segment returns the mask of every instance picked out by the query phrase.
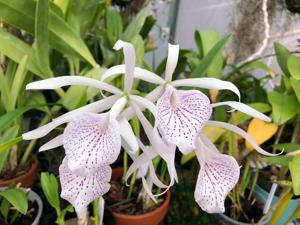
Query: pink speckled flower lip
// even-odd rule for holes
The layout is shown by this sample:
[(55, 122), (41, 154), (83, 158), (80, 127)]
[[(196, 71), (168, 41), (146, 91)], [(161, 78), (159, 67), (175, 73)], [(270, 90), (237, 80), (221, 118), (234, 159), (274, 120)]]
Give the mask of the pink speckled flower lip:
[[(84, 85), (98, 88), (103, 97), (102, 99), (66, 113), (56, 118), (51, 122), (41, 127), (23, 134), (23, 139), (28, 140), (40, 138), (46, 135), (58, 126), (67, 123), (63, 133), (41, 146), (40, 151), (52, 149), (60, 146), (64, 147), (66, 156), (60, 167), (60, 180), (62, 188), (61, 197), (69, 201), (75, 208), (76, 212), (82, 211), (90, 202), (106, 193), (110, 189), (111, 170), (110, 166), (117, 158), (123, 146), (133, 160), (125, 177), (126, 181), (134, 171), (139, 170), (144, 188), (150, 197), (156, 202), (156, 197), (165, 193), (178, 179), (175, 167), (175, 160), (176, 146), (184, 154), (195, 151), (201, 167), (198, 177), (195, 193), (195, 199), (201, 208), (210, 213), (224, 212), (224, 202), (227, 195), (237, 183), (240, 171), (239, 165), (233, 157), (219, 153), (213, 143), (203, 135), (202, 130), (207, 125), (220, 127), (231, 130), (248, 140), (259, 153), (266, 155), (273, 155), (260, 148), (248, 134), (236, 126), (222, 122), (212, 121), (210, 119), (214, 107), (226, 105), (252, 116), (267, 121), (271, 121), (268, 117), (240, 102), (229, 101), (211, 104), (208, 97), (198, 90), (178, 90), (177, 88), (182, 86), (207, 89), (228, 90), (236, 94), (240, 101), (240, 92), (234, 84), (214, 78), (194, 78), (171, 81), (177, 64), (180, 46), (169, 44), (169, 49), (164, 79), (150, 71), (135, 66), (136, 57), (133, 45), (123, 41), (117, 41), (114, 47), (115, 50), (123, 49), (125, 64), (112, 67), (103, 73), (100, 80), (79, 76), (63, 76), (35, 82), (28, 84), (26, 88), (30, 90), (39, 89), (54, 89), (69, 85)], [(157, 178), (152, 161), (158, 155), (166, 162), (170, 178), (170, 183), (166, 185)], [(158, 85), (155, 89), (144, 97), (131, 93), (134, 78)], [(138, 118), (150, 143), (147, 147), (135, 136), (129, 121), (134, 115)], [(124, 74), (124, 90), (119, 89), (105, 82), (108, 78), (112, 79), (120, 74)], [(143, 112), (145, 108), (149, 110), (155, 118), (154, 126), (148, 121)], [(161, 194), (157, 195), (152, 194), (152, 184), (165, 189)], [(102, 94), (102, 90), (112, 94), (108, 97)], [(147, 173), (150, 177), (151, 185), (145, 178)], [(141, 154), (137, 154), (139, 149), (143, 150)]]

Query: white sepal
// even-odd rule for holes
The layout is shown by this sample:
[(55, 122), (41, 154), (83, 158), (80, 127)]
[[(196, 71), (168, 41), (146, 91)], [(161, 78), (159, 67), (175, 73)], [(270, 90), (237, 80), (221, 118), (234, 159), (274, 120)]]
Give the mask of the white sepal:
[(73, 85), (81, 85), (93, 87), (98, 88), (102, 90), (107, 91), (114, 94), (121, 95), (122, 91), (115, 87), (106, 83), (97, 80), (92, 78), (80, 76), (60, 76), (62, 77), (57, 77), (43, 80), (37, 81), (30, 83), (26, 86), (26, 90), (35, 90), (52, 89), (56, 89), (64, 86)]
[(245, 139), (254, 147), (256, 151), (264, 155), (269, 156), (274, 156), (279, 155), (283, 152), (277, 154), (273, 154), (268, 152), (264, 150), (258, 146), (253, 138), (246, 132), (240, 128), (234, 125), (223, 122), (215, 121), (209, 121), (205, 123), (207, 124), (205, 125), (209, 125), (224, 128), (236, 133), (237, 134), (241, 136)]
[(170, 81), (172, 80), (172, 76), (174, 72), (177, 65), (179, 53), (179, 45), (175, 45), (169, 44), (168, 47), (168, 54), (166, 66), (165, 77), (165, 81)]
[(208, 89), (227, 90), (229, 90), (235, 93), (239, 98), (240, 101), (240, 97), (241, 99), (240, 93), (237, 87), (232, 83), (227, 81), (223, 81), (219, 79), (213, 78), (190, 78), (188, 79), (176, 80), (170, 83), (175, 87), (181, 86), (194, 87)]
[(118, 40), (115, 44), (113, 48), (116, 50), (120, 50), (121, 48), (123, 49), (125, 64), (125, 68), (124, 87), (124, 91), (125, 93), (129, 93), (131, 90), (134, 78), (134, 73), (136, 58), (135, 54), (135, 50), (132, 44), (127, 42), (121, 41), (123, 40)]
[(56, 148), (63, 145), (63, 135), (59, 135), (43, 145), (39, 148), (39, 152), (45, 151), (48, 150), (55, 148)]
[(234, 101), (225, 101), (227, 102), (222, 102), (211, 104), (212, 107), (215, 107), (227, 105), (250, 116), (260, 119), (264, 121), (269, 122), (271, 121), (271, 119), (262, 113), (258, 111), (243, 103)]
[[(159, 84), (163, 84), (165, 81), (161, 77), (150, 71), (137, 67), (135, 67), (134, 74), (134, 78), (149, 82), (150, 83)], [(119, 75), (121, 74), (125, 74), (125, 64), (121, 65), (114, 66), (106, 70), (101, 76), (101, 81), (104, 81), (109, 78), (114, 78)]]

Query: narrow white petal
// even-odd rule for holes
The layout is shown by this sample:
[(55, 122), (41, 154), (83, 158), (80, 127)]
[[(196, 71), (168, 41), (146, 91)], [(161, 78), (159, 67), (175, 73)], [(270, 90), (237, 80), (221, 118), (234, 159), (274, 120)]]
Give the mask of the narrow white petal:
[[(163, 85), (161, 85), (157, 87), (147, 95), (146, 94), (145, 98), (153, 102), (157, 102), (156, 101), (163, 93), (164, 89)], [(128, 120), (129, 120), (134, 116), (134, 112), (132, 108), (130, 107), (127, 108), (127, 109), (123, 111), (121, 115), (127, 119)], [(142, 110), (144, 110), (144, 107), (139, 108)]]
[(134, 77), (134, 70), (136, 61), (135, 50), (132, 44), (130, 43), (119, 40), (115, 43), (114, 48), (116, 50), (120, 50), (121, 48), (123, 49), (125, 64), (125, 74), (124, 87), (124, 91), (125, 93), (129, 93), (131, 90)]
[[(161, 78), (161, 77), (154, 73), (150, 71), (137, 67), (135, 67), (134, 74), (134, 78), (149, 82), (150, 83), (158, 84), (162, 84), (165, 83), (164, 79)], [(114, 66), (106, 70), (101, 76), (101, 81), (104, 81), (109, 78), (114, 78), (118, 75), (126, 73), (125, 72), (125, 64), (121, 65)]]
[(28, 140), (37, 139), (42, 137), (46, 135), (51, 131), (62, 124), (68, 122), (68, 121), (53, 121), (49, 123), (34, 130), (27, 132), (22, 135), (22, 137), (24, 140)]
[(271, 119), (262, 113), (254, 109), (247, 105), (240, 102), (232, 101), (225, 101), (227, 102), (222, 102), (211, 104), (212, 107), (215, 107), (227, 105), (233, 108), (251, 116), (262, 120), (270, 123)]
[(266, 151), (259, 147), (256, 143), (254, 139), (250, 135), (240, 128), (234, 125), (222, 122), (216, 121), (209, 121), (205, 124), (208, 125), (215, 126), (227, 129), (236, 133), (241, 136), (249, 142), (256, 150), (257, 151), (262, 154), (268, 156), (275, 156), (280, 154), (282, 153), (277, 154), (273, 154)]
[(132, 154), (133, 153), (136, 153), (138, 151), (139, 147), (138, 143), (135, 136), (131, 126), (130, 127), (130, 123), (124, 118), (122, 118), (118, 120), (119, 126), (121, 136), (126, 142), (129, 146), (131, 150), (133, 150)]
[(120, 95), (122, 94), (122, 91), (115, 87), (106, 83), (97, 80), (92, 78), (80, 76), (59, 76), (61, 77), (57, 77), (38, 81), (33, 82), (28, 84), (26, 87), (27, 90), (35, 90), (52, 89), (56, 89), (64, 86), (73, 85), (82, 85), (89, 86), (101, 89), (115, 94)]
[(181, 86), (194, 87), (195, 87), (207, 89), (228, 90), (229, 90), (235, 93), (239, 98), (240, 101), (240, 93), (237, 87), (232, 83), (227, 81), (223, 81), (219, 79), (213, 78), (190, 78), (188, 79), (176, 80), (170, 83), (175, 87)]
[(157, 117), (157, 109), (154, 103), (149, 100), (146, 98), (135, 95), (130, 95), (130, 97), (139, 107), (140, 108), (147, 109), (152, 113), (155, 118)]
[(60, 135), (56, 137), (51, 140), (40, 147), (39, 152), (45, 151), (48, 150), (55, 148), (56, 148), (63, 145), (63, 135)]
[(167, 59), (165, 75), (165, 79), (166, 81), (170, 81), (172, 80), (172, 76), (174, 72), (177, 65), (179, 53), (179, 45), (175, 45), (169, 44), (168, 47), (168, 55)]
[(142, 181), (143, 187), (146, 191), (146, 192), (150, 198), (155, 202), (153, 203), (157, 203), (157, 201), (154, 196), (152, 192), (152, 188), (151, 186), (153, 185), (149, 185), (144, 177), (142, 177)]
[(22, 136), (24, 140), (30, 140), (40, 138), (46, 135), (54, 129), (62, 124), (70, 122), (75, 117), (80, 114), (86, 112), (101, 112), (111, 107), (112, 105), (119, 97), (115, 95), (103, 99), (95, 102), (79, 108), (77, 109), (64, 114), (56, 118), (51, 122), (43, 126), (36, 129), (23, 134)]
[(123, 97), (119, 99), (115, 102), (110, 110), (110, 114), (111, 118), (117, 118), (117, 117), (121, 112), (123, 110), (127, 103), (127, 97), (123, 96), (125, 97)]
[(149, 121), (148, 121), (139, 108), (135, 103), (131, 102), (131, 104), (144, 129), (145, 132), (150, 142), (150, 144), (160, 156), (164, 159), (167, 164), (168, 170), (170, 176), (170, 180), (175, 179), (176, 181), (178, 180), (176, 171), (175, 166), (175, 154), (176, 146), (172, 144), (168, 144), (162, 140), (162, 139), (159, 135), (157, 129), (153, 128)]

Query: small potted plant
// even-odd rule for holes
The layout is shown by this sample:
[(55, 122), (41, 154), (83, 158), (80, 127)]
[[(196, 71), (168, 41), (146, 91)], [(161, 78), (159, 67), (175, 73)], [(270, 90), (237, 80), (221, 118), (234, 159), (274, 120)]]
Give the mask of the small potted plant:
[(13, 186), (8, 186), (10, 187), (1, 188), (0, 193), (0, 223), (4, 225), (12, 225), (16, 224), (21, 225), (25, 224), (38, 225), (42, 213), (43, 207), (42, 202), (39, 196), (33, 191), (20, 188)]

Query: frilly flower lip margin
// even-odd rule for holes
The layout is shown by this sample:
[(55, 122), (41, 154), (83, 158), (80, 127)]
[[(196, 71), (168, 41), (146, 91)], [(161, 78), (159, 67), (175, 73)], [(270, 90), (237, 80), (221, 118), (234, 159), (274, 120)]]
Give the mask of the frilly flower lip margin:
[[(23, 139), (28, 140), (40, 138), (46, 135), (58, 126), (67, 123), (63, 133), (41, 146), (40, 151), (52, 149), (60, 146), (64, 147), (66, 155), (59, 169), (62, 189), (61, 197), (69, 201), (75, 208), (77, 212), (84, 210), (90, 202), (106, 193), (110, 189), (111, 170), (110, 166), (117, 158), (120, 153), (121, 147), (130, 155), (133, 161), (126, 175), (126, 181), (136, 169), (141, 169), (144, 164), (148, 164), (151, 181), (157, 186), (166, 190), (159, 195), (163, 194), (178, 180), (174, 163), (176, 147), (184, 154), (194, 151), (201, 166), (195, 190), (195, 199), (201, 208), (209, 213), (221, 213), (225, 211), (224, 202), (227, 195), (239, 180), (240, 168), (236, 160), (231, 156), (221, 154), (210, 140), (203, 135), (202, 130), (206, 125), (221, 127), (233, 131), (246, 139), (259, 153), (269, 156), (274, 155), (261, 149), (249, 135), (241, 129), (231, 124), (210, 120), (211, 115), (214, 107), (226, 105), (252, 116), (268, 122), (271, 120), (261, 113), (240, 102), (230, 101), (211, 104), (209, 98), (198, 90), (177, 90), (176, 88), (182, 86), (207, 89), (228, 90), (236, 94), (240, 101), (240, 93), (237, 87), (232, 83), (213, 78), (194, 78), (171, 81), (178, 60), (179, 46), (169, 44), (168, 55), (164, 79), (150, 71), (135, 66), (135, 48), (129, 43), (120, 40), (114, 45), (115, 50), (123, 49), (125, 64), (111, 67), (102, 75), (100, 80), (79, 76), (64, 76), (33, 82), (27, 85), (26, 89), (30, 90), (39, 89), (53, 89), (70, 85), (84, 85), (98, 88), (100, 92), (105, 91), (112, 94), (102, 99), (64, 114), (56, 118), (51, 122), (41, 127), (23, 134)], [(158, 155), (166, 161), (170, 179), (169, 185), (165, 185), (156, 176), (152, 161)], [(157, 85), (155, 89), (144, 97), (131, 94), (132, 86), (134, 79), (139, 79)], [(133, 116), (137, 116), (150, 142), (149, 146), (145, 146), (140, 139), (135, 136), (129, 121)], [(113, 78), (124, 73), (124, 89), (121, 90), (105, 82), (107, 78)], [(144, 176), (142, 176), (143, 187), (155, 202), (158, 195), (153, 195), (150, 187)], [(151, 124), (143, 114), (143, 109), (148, 109), (153, 115), (155, 119), (155, 126)], [(138, 155), (138, 149), (142, 149), (142, 154)]]

